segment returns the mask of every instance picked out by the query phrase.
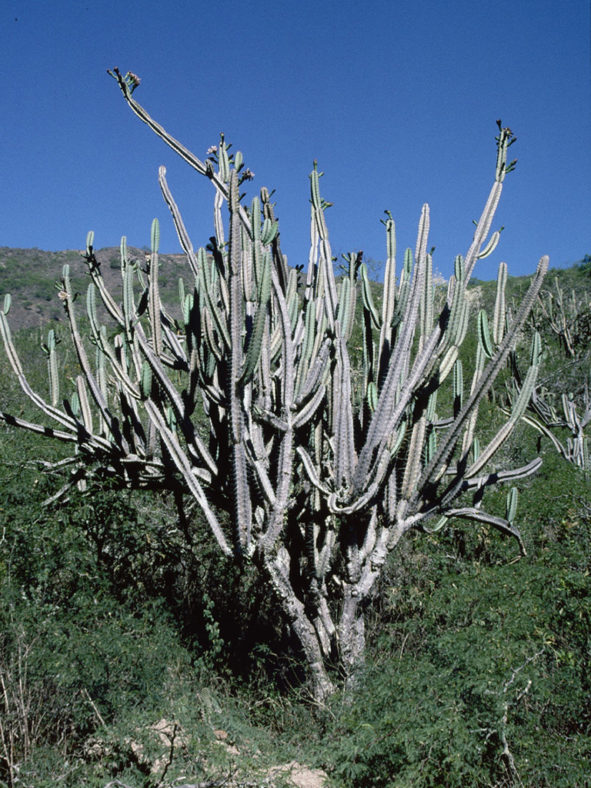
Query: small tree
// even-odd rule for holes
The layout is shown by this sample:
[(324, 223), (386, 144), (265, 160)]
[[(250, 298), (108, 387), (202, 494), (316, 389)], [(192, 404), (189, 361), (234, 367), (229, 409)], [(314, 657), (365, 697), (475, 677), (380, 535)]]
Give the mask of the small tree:
[[(365, 648), (364, 612), (389, 553), (410, 529), (437, 530), (452, 516), (488, 524), (524, 544), (514, 523), (516, 490), (510, 492), (504, 518), (486, 512), (481, 505), (486, 486), (523, 477), (539, 468), (539, 458), (519, 469), (490, 471), (490, 462), (525, 410), (535, 381), (540, 355), (539, 336), (534, 338), (530, 367), (509, 419), (482, 445), (476, 435), (479, 406), (506, 360), (537, 296), (548, 261), (543, 257), (515, 320), (507, 326), (504, 296), (506, 265), (500, 266), (492, 334), (484, 311), (478, 314), (478, 348), (471, 381), (466, 392), (459, 353), (468, 328), (467, 286), (476, 262), (497, 247), (498, 231), (487, 240), (506, 174), (515, 165), (506, 161), (514, 136), (499, 124), (495, 181), (466, 256), (457, 258), (442, 311), (435, 316), (431, 258), (428, 249), (429, 209), (423, 206), (415, 254), (407, 250), (399, 278), (396, 273), (394, 221), (388, 213), (385, 223), (388, 255), (381, 309), (376, 308), (361, 251), (347, 256), (347, 274), (336, 281), (316, 163), (311, 174), (311, 248), (304, 282), (281, 253), (277, 220), (266, 188), (245, 208), (239, 188), (250, 175), (239, 152), (232, 156), (224, 137), (202, 162), (157, 124), (132, 97), (139, 78), (112, 70), (130, 108), (214, 188), (215, 233), (207, 246), (195, 251), (161, 166), (158, 180), (187, 260), (189, 282), (179, 281), (181, 320), (175, 320), (160, 301), (158, 282), (158, 222), (152, 224), (151, 250), (145, 272), (128, 257), (124, 238), (121, 245), (122, 292), (117, 298), (106, 289), (89, 233), (85, 257), (91, 279), (86, 298), (90, 337), (97, 350), (92, 364), (79, 331), (68, 268), (64, 268), (60, 292), (81, 368), (73, 389), (60, 396), (54, 335), (47, 340), (50, 398), (46, 399), (31, 389), (11, 339), (7, 318), (10, 298), (6, 297), (0, 325), (8, 357), (25, 393), (59, 429), (0, 413), (8, 423), (73, 443), (71, 484), (85, 482), (100, 470), (131, 486), (173, 490), (180, 501), (193, 500), (200, 507), (221, 555), (256, 566), (301, 645), (314, 698), (320, 702), (334, 689), (334, 665), (348, 682), (357, 674)], [(348, 348), (360, 293), (364, 361), (353, 371)], [(115, 326), (108, 331), (98, 320), (97, 295)]]

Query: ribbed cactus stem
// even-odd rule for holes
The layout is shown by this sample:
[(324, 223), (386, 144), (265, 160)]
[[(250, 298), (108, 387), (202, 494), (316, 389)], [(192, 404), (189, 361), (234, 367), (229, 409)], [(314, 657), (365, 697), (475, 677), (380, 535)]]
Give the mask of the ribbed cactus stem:
[(229, 204), (230, 217), (229, 258), (230, 280), (229, 286), (230, 298), (229, 330), (230, 336), (230, 365), (227, 392), (230, 416), (229, 420), (232, 472), (234, 491), (234, 523), (236, 543), (240, 550), (247, 552), (250, 548), (252, 521), (252, 510), (248, 483), (244, 436), (244, 420), (243, 407), (244, 385), (242, 378), (243, 353), (242, 338), (243, 312), (243, 285), (242, 266), (243, 262), (241, 225), (238, 213), (239, 205), (238, 180), (234, 168), (229, 176)]
[(499, 265), (497, 280), (497, 286), (495, 304), (493, 327), (493, 342), (497, 345), (502, 342), (505, 330), (506, 316), (506, 304), (505, 291), (507, 279), (507, 264), (502, 261)]
[(47, 343), (47, 359), (50, 394), (50, 398), (52, 406), (56, 406), (59, 400), (59, 381), (56, 350), (56, 342), (54, 330), (50, 330), (48, 334)]

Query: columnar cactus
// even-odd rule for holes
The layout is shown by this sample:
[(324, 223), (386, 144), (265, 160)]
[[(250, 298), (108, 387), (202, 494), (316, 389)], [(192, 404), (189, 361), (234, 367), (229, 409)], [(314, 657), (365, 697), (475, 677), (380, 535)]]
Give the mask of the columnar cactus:
[[(546, 436), (563, 458), (588, 474), (591, 469), (591, 457), (587, 429), (591, 421), (591, 398), (589, 392), (589, 382), (585, 381), (582, 395), (575, 397), (572, 392), (560, 394), (560, 411), (552, 403), (557, 397), (539, 387), (534, 388), (527, 409), (522, 418), (524, 422), (533, 427), (542, 435)], [(520, 393), (518, 383), (508, 390), (510, 400)]]
[(588, 344), (586, 334), (580, 330), (584, 327), (584, 319), (588, 316), (591, 306), (588, 297), (581, 297), (573, 290), (567, 295), (555, 279), (553, 291), (542, 289), (532, 313), (531, 322), (535, 329), (548, 326), (557, 338), (563, 351), (568, 358), (574, 358), (580, 355), (581, 350), (586, 351)]
[[(544, 289), (540, 292), (529, 321), (533, 329), (544, 330), (557, 338), (560, 349), (569, 361), (537, 384), (533, 391), (523, 420), (549, 439), (556, 450), (567, 460), (587, 473), (590, 469), (588, 426), (591, 422), (591, 400), (589, 392), (590, 378), (584, 375), (582, 380), (579, 371), (589, 365), (581, 364), (589, 354), (588, 331), (590, 308), (588, 296), (577, 294), (574, 289), (567, 295), (555, 279), (553, 291)], [(512, 403), (521, 389), (522, 381), (515, 354), (511, 353), (513, 379), (507, 387), (508, 399)]]
[[(58, 390), (55, 337), (47, 339), (51, 400), (47, 400), (30, 388), (12, 341), (7, 319), (9, 297), (0, 316), (0, 329), (12, 367), (25, 392), (57, 428), (0, 413), (4, 421), (74, 443), (72, 484), (88, 481), (97, 467), (129, 486), (175, 489), (198, 504), (221, 553), (257, 566), (303, 647), (314, 697), (321, 702), (334, 688), (326, 666), (335, 662), (350, 679), (363, 659), (364, 609), (389, 553), (409, 529), (438, 530), (453, 516), (485, 523), (522, 541), (515, 523), (516, 491), (510, 491), (504, 518), (482, 509), (483, 490), (492, 483), (513, 481), (537, 470), (539, 458), (519, 469), (487, 471), (488, 465), (525, 410), (534, 386), (540, 355), (539, 337), (534, 337), (530, 368), (508, 419), (494, 437), (481, 447), (477, 435), (479, 405), (501, 370), (537, 296), (548, 261), (543, 257), (516, 318), (508, 325), (504, 297), (506, 266), (501, 263), (492, 334), (484, 311), (477, 316), (478, 351), (467, 391), (460, 351), (470, 319), (466, 289), (476, 262), (497, 246), (499, 233), (489, 233), (505, 176), (513, 167), (506, 155), (514, 135), (498, 123), (496, 178), (466, 256), (457, 258), (443, 309), (435, 314), (431, 256), (428, 252), (429, 207), (423, 206), (415, 254), (407, 250), (399, 278), (396, 273), (394, 220), (386, 216), (387, 263), (381, 307), (376, 306), (361, 253), (348, 255), (349, 273), (336, 280), (316, 165), (311, 174), (311, 247), (305, 281), (299, 282), (299, 269), (290, 269), (282, 253), (273, 206), (266, 188), (246, 208), (238, 189), (251, 174), (223, 138), (202, 162), (158, 125), (132, 97), (138, 78), (111, 72), (131, 109), (192, 167), (214, 184), (214, 237), (196, 252), (161, 167), (158, 180), (187, 260), (187, 278), (179, 282), (181, 320), (175, 320), (161, 303), (158, 286), (158, 222), (152, 224), (151, 250), (145, 273), (128, 256), (124, 238), (121, 245), (121, 294), (116, 298), (105, 286), (89, 233), (85, 257), (91, 279), (86, 306), (96, 360), (91, 362), (79, 331), (68, 268), (64, 268), (60, 292), (81, 368), (72, 390)], [(360, 294), (364, 337), (362, 368), (354, 371), (348, 348)], [(113, 323), (108, 332), (98, 319), (97, 295)], [(445, 387), (450, 386), (449, 412), (440, 413)], [(220, 520), (219, 511), (230, 513), (231, 529)]]

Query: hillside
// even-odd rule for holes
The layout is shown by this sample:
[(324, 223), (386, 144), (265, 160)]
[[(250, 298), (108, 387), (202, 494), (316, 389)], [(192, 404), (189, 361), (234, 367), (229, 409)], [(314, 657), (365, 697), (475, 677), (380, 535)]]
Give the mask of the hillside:
[[(57, 295), (57, 288), (64, 263), (68, 264), (74, 288), (81, 296), (85, 294), (89, 279), (83, 254), (81, 250), (46, 251), (35, 248), (27, 249), (0, 247), (0, 297), (9, 292), (12, 296), (10, 323), (14, 331), (24, 328), (44, 326), (49, 323), (63, 320), (63, 310)], [(159, 279), (163, 302), (176, 305), (178, 297), (178, 278), (182, 276), (188, 281), (188, 268), (183, 254), (161, 254)], [(556, 282), (567, 292), (575, 287), (580, 297), (585, 292), (591, 293), (591, 276), (585, 268), (585, 258), (567, 269), (551, 269), (547, 276), (545, 288), (550, 289)], [(118, 247), (106, 247), (95, 252), (108, 288), (115, 294), (120, 286), (120, 253)], [(494, 301), (496, 283), (473, 278), (471, 286), (475, 291), (476, 303), (488, 309)], [(529, 283), (530, 276), (515, 277), (508, 275), (507, 296), (517, 302)], [(136, 260), (143, 264), (147, 249), (128, 247), (129, 260)], [(374, 283), (373, 291), (379, 304), (381, 289), (378, 283)]]
[[(501, 462), (516, 466), (539, 454), (544, 462), (538, 474), (520, 480), (516, 519), (528, 553), (519, 558), (515, 544), (490, 528), (453, 519), (442, 531), (410, 534), (391, 554), (367, 615), (368, 653), (363, 681), (347, 699), (338, 693), (325, 708), (315, 706), (302, 681), (301, 656), (257, 575), (248, 564), (240, 568), (218, 559), (201, 516), (178, 517), (174, 495), (122, 490), (104, 478), (55, 501), (66, 474), (44, 473), (33, 458), (57, 462), (69, 447), (0, 423), (0, 786), (35, 788), (167, 788), (226, 785), (416, 788), (479, 786), (493, 788), (570, 788), (591, 781), (591, 490), (588, 477), (522, 422), (502, 449)], [(55, 288), (63, 263), (70, 264), (83, 313), (86, 275), (81, 253), (0, 248), (0, 294), (12, 292), (10, 322), (32, 386), (47, 392), (47, 369), (35, 326), (61, 320), (60, 364), (66, 381), (74, 374), (74, 357)], [(569, 358), (549, 319), (539, 310), (534, 319), (545, 343), (544, 375), (555, 401), (566, 387), (577, 394), (589, 372), (589, 347), (581, 339), (591, 291), (591, 277), (583, 266), (548, 273), (547, 292), (574, 293), (582, 311), (564, 326), (579, 337)], [(40, 418), (20, 390), (0, 344), (0, 408), (24, 418)], [(177, 276), (187, 276), (181, 255), (161, 256), (164, 297), (176, 303)], [(495, 433), (506, 395), (502, 376), (492, 395), (482, 403), (480, 416)], [(119, 274), (118, 248), (97, 252), (106, 282), (115, 288)], [(473, 304), (492, 308), (497, 283), (474, 281)], [(508, 278), (508, 298), (516, 306), (527, 285), (527, 277)], [(506, 512), (507, 487), (490, 491), (494, 513)], [(469, 380), (477, 338), (468, 335), (465, 374)], [(529, 357), (529, 335), (519, 342), (519, 360)], [(382, 285), (372, 283), (372, 295), (379, 304)], [(133, 248), (129, 255), (142, 262), (145, 251)], [(306, 764), (308, 783), (295, 782), (304, 771), (298, 764)]]
[[(68, 263), (74, 290), (85, 295), (89, 279), (82, 251), (72, 250), (54, 252), (35, 249), (24, 249), (0, 247), (0, 294), (12, 293), (11, 324), (13, 330), (42, 326), (55, 321), (62, 321), (64, 317), (62, 307), (58, 298), (55, 283), (59, 283), (63, 266)], [(179, 276), (187, 276), (184, 254), (170, 255), (163, 254), (159, 256), (160, 262), (160, 284), (164, 301), (170, 302), (177, 297)], [(107, 247), (95, 252), (104, 279), (109, 289), (116, 293), (121, 281), (120, 251), (115, 247)], [(128, 258), (143, 263), (146, 251), (135, 247), (128, 247)]]

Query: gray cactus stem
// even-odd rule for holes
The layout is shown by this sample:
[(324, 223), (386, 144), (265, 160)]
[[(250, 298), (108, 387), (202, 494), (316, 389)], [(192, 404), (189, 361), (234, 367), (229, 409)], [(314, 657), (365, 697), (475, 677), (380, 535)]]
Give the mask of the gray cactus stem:
[(244, 438), (244, 395), (242, 377), (243, 351), (242, 342), (243, 308), (241, 227), (238, 214), (239, 202), (237, 174), (233, 169), (229, 186), (230, 236), (229, 245), (230, 289), (230, 313), (229, 317), (230, 339), (230, 362), (227, 394), (230, 414), (229, 422), (232, 472), (232, 481), (234, 488), (234, 513), (233, 523), (235, 531), (236, 545), (240, 552), (248, 552), (250, 548), (252, 521), (251, 499), (248, 484)]
[(478, 384), (458, 415), (453, 426), (447, 433), (434, 457), (426, 467), (417, 483), (417, 492), (413, 499), (413, 504), (417, 504), (419, 492), (434, 476), (439, 476), (444, 469), (462, 428), (476, 405), (486, 394), (490, 389), (499, 371), (507, 358), (518, 332), (522, 327), (539, 291), (548, 266), (548, 257), (543, 257), (540, 261), (535, 275), (529, 289), (524, 298), (520, 309), (510, 329), (506, 334), (496, 353), (485, 370)]
[(347, 581), (343, 583), (343, 603), (338, 625), (338, 636), (341, 664), (345, 674), (347, 686), (354, 688), (359, 681), (359, 671), (363, 668), (365, 647), (365, 609), (370, 598), (376, 582), (379, 578), (388, 555), (398, 543), (404, 532), (402, 528), (380, 524), (375, 506), (369, 514), (368, 532), (373, 532), (373, 537), (368, 544), (367, 537), (361, 550), (357, 550), (355, 572), (347, 576)]
[(326, 670), (324, 657), (316, 630), (306, 614), (304, 605), (294, 592), (289, 576), (290, 556), (285, 548), (280, 548), (274, 556), (266, 555), (262, 565), (264, 572), (267, 576), (284, 613), (300, 643), (304, 652), (311, 679), (311, 687), (313, 699), (318, 703), (323, 704), (328, 697), (333, 693), (335, 688)]
[(293, 479), (294, 429), (294, 420), (292, 410), (294, 394), (294, 351), (291, 333), (291, 327), (286, 303), (277, 271), (272, 271), (272, 277), (273, 287), (279, 312), (284, 352), (283, 359), (284, 367), (281, 379), (281, 400), (285, 423), (285, 429), (280, 431), (280, 444), (277, 477), (275, 481), (276, 499), (267, 527), (259, 542), (258, 548), (264, 552), (274, 549), (283, 528), (288, 498)]
[[(384, 436), (392, 431), (397, 414), (404, 408), (397, 396), (398, 385), (400, 378), (408, 363), (408, 353), (414, 336), (418, 314), (418, 306), (421, 295), (424, 273), (424, 253), (429, 224), (428, 209), (424, 206), (420, 224), (417, 245), (418, 257), (415, 263), (410, 295), (402, 322), (402, 330), (389, 361), (388, 371), (380, 393), (378, 404), (371, 420), (365, 442), (359, 456), (353, 479), (353, 484), (357, 494), (362, 490), (379, 444), (383, 442)], [(409, 397), (412, 392), (408, 385), (406, 390)]]

